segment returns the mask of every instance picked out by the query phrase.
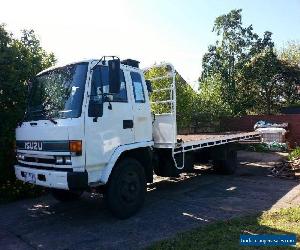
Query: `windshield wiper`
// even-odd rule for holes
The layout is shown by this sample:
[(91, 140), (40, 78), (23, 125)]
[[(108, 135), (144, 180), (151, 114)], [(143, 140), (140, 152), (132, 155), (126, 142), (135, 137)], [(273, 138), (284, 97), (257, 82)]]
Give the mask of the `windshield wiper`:
[(54, 124), (57, 124), (57, 120), (56, 122), (54, 119), (50, 117), (45, 117)]
[(44, 109), (38, 109), (40, 110), (35, 110), (30, 112), (33, 116), (37, 116), (41, 115), (48, 120), (55, 124), (57, 124), (57, 120), (56, 122), (51, 116), (50, 117)]
[(45, 112), (45, 110), (43, 110), (42, 113), (45, 117), (46, 119), (50, 121), (54, 124), (57, 124), (57, 120), (56, 122), (50, 115)]

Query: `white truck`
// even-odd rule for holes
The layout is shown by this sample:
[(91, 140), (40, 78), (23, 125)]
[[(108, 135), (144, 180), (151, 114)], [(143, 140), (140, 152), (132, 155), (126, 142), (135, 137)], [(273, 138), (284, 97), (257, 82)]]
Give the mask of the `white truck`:
[[(39, 73), (30, 83), (28, 107), (24, 119), (16, 129), (16, 148), (17, 162), (15, 172), (17, 179), (49, 188), (56, 199), (60, 201), (77, 200), (84, 191), (99, 190), (103, 191), (109, 208), (113, 214), (119, 218), (128, 218), (137, 212), (143, 204), (146, 192), (147, 183), (153, 182), (153, 172), (160, 176), (177, 176), (183, 172), (191, 172), (196, 162), (211, 160), (216, 171), (228, 174), (233, 173), (237, 165), (236, 152), (233, 146), (235, 142), (252, 138), (259, 135), (255, 132), (241, 133), (178, 135), (176, 121), (176, 71), (171, 64), (157, 65), (153, 67), (166, 67), (167, 75), (145, 80), (144, 72), (139, 67), (139, 62), (129, 59), (121, 61), (116, 57), (106, 57), (96, 60), (87, 60), (58, 67), (53, 67)], [(150, 83), (161, 79), (170, 79), (170, 87), (152, 90)], [(156, 105), (170, 105), (170, 112), (152, 114), (151, 108), (152, 103)], [(151, 92), (165, 91), (170, 94), (166, 100), (149, 100)]]

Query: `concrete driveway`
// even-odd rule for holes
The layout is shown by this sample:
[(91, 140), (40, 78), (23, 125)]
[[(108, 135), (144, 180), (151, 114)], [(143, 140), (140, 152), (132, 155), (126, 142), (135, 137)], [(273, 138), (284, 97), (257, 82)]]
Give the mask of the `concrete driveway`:
[(141, 212), (127, 220), (118, 220), (111, 216), (100, 196), (87, 194), (79, 201), (66, 204), (58, 203), (50, 196), (46, 196), (35, 199), (21, 201), (0, 206), (0, 249), (7, 249), (134, 249), (146, 247), (153, 242), (173, 236), (177, 233), (216, 221), (243, 215), (256, 213), (273, 208), (291, 206), (300, 203), (300, 183), (295, 181), (279, 179), (267, 176), (267, 169), (280, 159), (280, 155), (245, 152), (239, 152), (240, 168), (234, 176), (218, 176), (208, 170), (199, 170), (194, 174), (184, 175), (179, 179), (157, 179), (156, 183), (150, 184), (145, 205)]

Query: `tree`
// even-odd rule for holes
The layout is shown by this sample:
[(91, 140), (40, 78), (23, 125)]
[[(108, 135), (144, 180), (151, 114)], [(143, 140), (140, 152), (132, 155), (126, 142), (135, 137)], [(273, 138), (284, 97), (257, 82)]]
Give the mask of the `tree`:
[(42, 70), (54, 64), (55, 60), (53, 53), (48, 53), (41, 47), (40, 43), (33, 30), (23, 30), (22, 35), (20, 39), (14, 38), (6, 29), (5, 25), (1, 23), (0, 28), (0, 122), (0, 171), (2, 172), (1, 177), (5, 177), (5, 173), (12, 173), (11, 166), (14, 160), (13, 153), (14, 132), (18, 122), (22, 120), (26, 106), (27, 94), (27, 80), (35, 75)]
[(202, 64), (203, 70), (200, 80), (203, 81), (207, 78), (218, 74), (222, 83), (221, 87), (224, 100), (229, 104), (234, 115), (246, 114), (247, 111), (253, 109), (255, 102), (255, 90), (248, 73), (248, 78), (245, 78), (248, 68), (244, 66), (250, 63), (253, 56), (260, 53), (273, 43), (271, 39), (271, 32), (266, 31), (263, 38), (260, 38), (253, 30), (252, 25), (245, 27), (242, 24), (242, 18), (241, 14), (242, 10), (231, 10), (228, 14), (217, 17), (214, 24), (213, 30), (220, 39), (216, 41), (215, 45), (209, 46), (208, 51), (204, 56)]
[(230, 11), (228, 14), (217, 17), (214, 24), (213, 31), (217, 33), (217, 36), (221, 38), (213, 45), (209, 46), (208, 51), (203, 58), (202, 64), (203, 70), (201, 80), (205, 80), (205, 78), (215, 75), (219, 75), (222, 83), (222, 92), (225, 100), (230, 106), (234, 114), (242, 114), (251, 107), (253, 102), (254, 101), (238, 97), (243, 96), (243, 97), (248, 96), (250, 99), (249, 91), (252, 92), (251, 85), (244, 88), (242, 83), (241, 85), (241, 76), (244, 65), (249, 61), (254, 53), (259, 50), (258, 43), (258, 35), (253, 32), (252, 25), (243, 28), (242, 22), (241, 9)]
[(207, 78), (203, 81), (201, 83), (200, 91), (198, 96), (197, 105), (198, 109), (196, 115), (197, 113), (197, 117), (195, 120), (199, 122), (208, 122), (212, 123), (216, 122), (220, 120), (220, 118), (232, 115), (232, 111), (229, 104), (224, 100), (222, 93), (222, 83), (219, 75), (214, 75), (214, 76)]
[(295, 44), (291, 44), (280, 52), (275, 51), (273, 43), (269, 43), (261, 52), (253, 57), (250, 64), (247, 67), (251, 73), (251, 78), (258, 91), (257, 99), (261, 101), (257, 103), (256, 107), (260, 114), (261, 113), (271, 114), (279, 112), (283, 106), (287, 106), (295, 104), (299, 101), (299, 94), (297, 90), (297, 84), (300, 84), (300, 71), (298, 59), (300, 59), (300, 46), (297, 47)]
[(294, 64), (291, 64), (285, 61), (280, 61), (281, 68), (281, 72), (279, 75), (278, 79), (282, 84), (282, 92), (281, 90), (282, 97), (284, 101), (284, 106), (298, 105), (299, 107), (300, 103), (300, 94), (299, 90), (300, 86), (300, 67)]
[(280, 67), (280, 63), (276, 55), (273, 50), (273, 44), (268, 47), (262, 52), (254, 56), (251, 60), (251, 62), (246, 65), (246, 71), (248, 71), (246, 75), (248, 82), (250, 78), (252, 83), (256, 90), (255, 100), (256, 98), (255, 106), (255, 110), (259, 113), (263, 113), (270, 114), (277, 111), (280, 108), (282, 100), (281, 97), (282, 84), (279, 78)]
[(279, 59), (283, 61), (287, 62), (295, 66), (299, 66), (300, 64), (300, 42), (293, 41), (289, 41), (285, 47), (283, 47), (279, 52), (278, 50)]
[(269, 114), (279, 112), (282, 106), (296, 103), (299, 99), (299, 95), (297, 91), (297, 86), (300, 82), (299, 66), (300, 60), (300, 45), (296, 42), (291, 43), (278, 54), (275, 50), (271, 32), (266, 31), (261, 39), (253, 30), (252, 25), (244, 27), (242, 23), (241, 9), (229, 11), (229, 13), (216, 18), (213, 29), (219, 38), (214, 45), (209, 46), (208, 51), (203, 57), (201, 81), (218, 76), (221, 83), (221, 91), (223, 96), (224, 102), (229, 104), (233, 115), (243, 115), (251, 113), (262, 113)]
[(291, 41), (283, 48), (277, 52), (281, 65), (281, 72), (280, 79), (283, 84), (283, 97), (286, 102), (285, 105), (287, 106), (296, 104), (300, 105), (300, 95), (299, 91), (300, 83), (300, 42)]

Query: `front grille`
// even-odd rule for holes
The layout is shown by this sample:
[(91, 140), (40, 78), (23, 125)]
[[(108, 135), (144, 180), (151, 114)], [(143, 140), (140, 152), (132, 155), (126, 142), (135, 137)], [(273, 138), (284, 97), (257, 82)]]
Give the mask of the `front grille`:
[(23, 161), (28, 162), (40, 163), (49, 164), (56, 164), (56, 162), (55, 158), (51, 159), (42, 158), (34, 157), (27, 157), (25, 156)]
[(45, 167), (50, 169), (57, 168), (59, 169), (64, 168), (71, 168), (72, 164), (71, 160), (71, 156), (65, 155), (51, 155), (35, 154), (23, 153), (17, 152), (17, 159), (20, 164), (25, 164), (29, 166), (40, 167), (40, 166), (45, 168)]
[(59, 171), (66, 172), (73, 172), (73, 169), (71, 168), (59, 167), (55, 167), (39, 166), (31, 165), (19, 162), (18, 161), (18, 165), (24, 167), (33, 168), (31, 169), (47, 170)]

